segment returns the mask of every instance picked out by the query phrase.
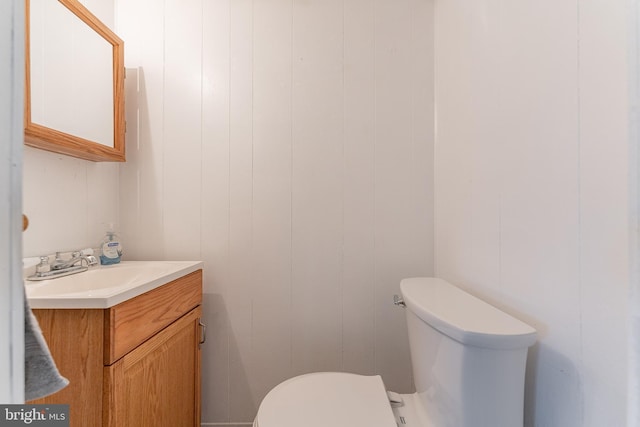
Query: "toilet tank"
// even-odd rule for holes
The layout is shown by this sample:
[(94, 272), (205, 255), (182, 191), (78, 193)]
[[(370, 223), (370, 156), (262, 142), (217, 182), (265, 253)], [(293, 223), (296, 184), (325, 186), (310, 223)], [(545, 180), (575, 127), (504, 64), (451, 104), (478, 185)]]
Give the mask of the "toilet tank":
[(410, 278), (402, 280), (400, 286), (403, 299), (405, 303), (410, 347), (418, 410), (424, 425), (439, 427), (523, 427), (524, 384), (527, 349), (536, 341), (536, 332), (532, 327), (441, 279), (435, 278)]

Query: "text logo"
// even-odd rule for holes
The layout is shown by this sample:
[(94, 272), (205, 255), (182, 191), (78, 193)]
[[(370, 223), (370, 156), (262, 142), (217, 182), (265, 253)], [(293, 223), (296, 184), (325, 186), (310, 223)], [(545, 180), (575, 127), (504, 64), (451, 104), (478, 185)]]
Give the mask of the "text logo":
[(69, 405), (60, 404), (44, 405), (0, 405), (0, 427), (30, 426), (45, 427), (69, 427)]

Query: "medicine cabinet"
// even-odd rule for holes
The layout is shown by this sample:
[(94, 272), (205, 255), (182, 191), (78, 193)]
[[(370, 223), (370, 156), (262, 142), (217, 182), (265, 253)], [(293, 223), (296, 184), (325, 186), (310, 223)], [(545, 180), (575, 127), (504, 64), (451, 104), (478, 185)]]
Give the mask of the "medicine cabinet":
[(25, 143), (30, 146), (93, 161), (125, 161), (124, 76), (124, 44), (122, 40), (77, 0), (25, 0), (26, 7), (25, 68)]

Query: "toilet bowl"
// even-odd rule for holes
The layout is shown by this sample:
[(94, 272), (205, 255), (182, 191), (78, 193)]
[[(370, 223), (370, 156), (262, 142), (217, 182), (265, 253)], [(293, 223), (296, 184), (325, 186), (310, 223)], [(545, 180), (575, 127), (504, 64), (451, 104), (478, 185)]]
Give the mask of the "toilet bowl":
[(397, 427), (381, 377), (332, 372), (321, 372), (298, 376), (281, 383), (269, 392), (262, 402), (253, 427), (321, 427), (345, 426)]
[(532, 327), (441, 279), (435, 278), (411, 278), (402, 280), (400, 286), (402, 297), (401, 305), (405, 306), (413, 373), (416, 392), (409, 394), (386, 392), (381, 376), (366, 376), (348, 373), (326, 372), (301, 375), (283, 382), (270, 391), (261, 403), (253, 427), (523, 427), (524, 378), (527, 350), (535, 342), (536, 332)]

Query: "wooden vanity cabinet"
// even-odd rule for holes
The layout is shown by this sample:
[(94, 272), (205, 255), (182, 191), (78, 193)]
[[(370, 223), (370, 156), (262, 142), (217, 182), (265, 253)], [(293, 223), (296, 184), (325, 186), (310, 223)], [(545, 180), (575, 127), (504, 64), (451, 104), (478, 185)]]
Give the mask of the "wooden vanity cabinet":
[(39, 309), (33, 310), (39, 322), (61, 374), (70, 380), (70, 385), (59, 392), (30, 403), (70, 403), (70, 426), (138, 427), (151, 426), (157, 427), (200, 426), (200, 364), (202, 280), (202, 271), (198, 270), (192, 273), (108, 309)]

